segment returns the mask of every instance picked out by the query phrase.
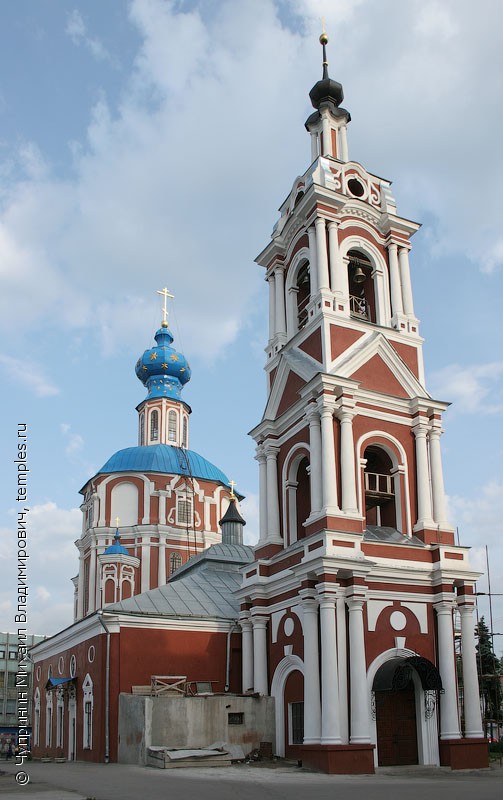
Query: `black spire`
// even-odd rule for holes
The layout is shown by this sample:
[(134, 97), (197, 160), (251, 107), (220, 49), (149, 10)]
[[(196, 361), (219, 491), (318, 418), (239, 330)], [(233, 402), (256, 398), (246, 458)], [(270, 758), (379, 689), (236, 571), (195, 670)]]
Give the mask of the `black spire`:
[(338, 82), (330, 78), (328, 72), (328, 64), (326, 52), (326, 45), (328, 42), (328, 36), (323, 31), (319, 40), (323, 48), (323, 70), (322, 79), (314, 85), (309, 94), (313, 107), (318, 110), (322, 103), (331, 103), (337, 108), (339, 107), (344, 98), (342, 85)]

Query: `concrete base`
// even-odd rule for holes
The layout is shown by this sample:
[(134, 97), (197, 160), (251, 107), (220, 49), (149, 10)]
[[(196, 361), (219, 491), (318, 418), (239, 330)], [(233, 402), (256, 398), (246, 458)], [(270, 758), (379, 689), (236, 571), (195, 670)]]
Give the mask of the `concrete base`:
[(314, 745), (303, 745), (300, 749), (303, 766), (330, 774), (375, 774), (373, 752), (376, 745), (370, 744), (354, 744), (332, 745), (312, 744)]
[(440, 766), (450, 766), (452, 770), (487, 768), (489, 765), (488, 744), (486, 739), (458, 739), (454, 740), (439, 740)]

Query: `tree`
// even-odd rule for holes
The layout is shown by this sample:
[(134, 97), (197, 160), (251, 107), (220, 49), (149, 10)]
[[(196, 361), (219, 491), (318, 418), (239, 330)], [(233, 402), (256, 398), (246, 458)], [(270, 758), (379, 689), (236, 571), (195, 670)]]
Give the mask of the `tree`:
[(484, 704), (484, 715), (487, 720), (502, 720), (502, 703), (503, 695), (501, 683), (501, 676), (503, 672), (503, 659), (498, 659), (494, 654), (492, 636), (482, 616), (476, 627), (476, 633), (478, 637), (477, 652), (477, 662), (480, 688)]

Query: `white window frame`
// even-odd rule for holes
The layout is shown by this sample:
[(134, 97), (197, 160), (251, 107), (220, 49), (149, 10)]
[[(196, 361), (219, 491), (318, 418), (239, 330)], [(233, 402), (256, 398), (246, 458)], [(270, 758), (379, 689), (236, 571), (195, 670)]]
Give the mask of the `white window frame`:
[(93, 738), (92, 734), (93, 722), (93, 682), (88, 672), (85, 678), (82, 686), (83, 694), (83, 750), (92, 750), (92, 742)]
[[(188, 527), (192, 528), (194, 525), (194, 506), (193, 497), (185, 493), (177, 495), (176, 504), (176, 525), (182, 527)], [(185, 509), (189, 509), (180, 513), (182, 504), (185, 504)]]
[(38, 746), (40, 743), (40, 691), (39, 687), (37, 687), (34, 694), (34, 712), (33, 735), (33, 742), (34, 746)]
[[(177, 552), (171, 552), (169, 559), (169, 575), (171, 576), (181, 567), (183, 562), (181, 554)], [(176, 566), (174, 565), (176, 561)]]
[(53, 700), (52, 692), (47, 690), (46, 695), (46, 714), (45, 737), (45, 746), (49, 748), (52, 747), (52, 722)]
[(178, 415), (174, 409), (169, 409), (167, 417), (167, 441), (176, 444), (178, 441)]
[[(159, 409), (155, 408), (151, 410), (149, 418), (149, 437), (151, 442), (160, 442), (160, 420)], [(156, 420), (156, 424), (154, 428), (154, 418)], [(157, 434), (154, 437), (154, 431)]]
[(64, 730), (64, 691), (62, 687), (59, 687), (57, 691), (57, 701), (56, 708), (57, 712), (56, 725), (56, 746), (59, 748), (63, 748)]

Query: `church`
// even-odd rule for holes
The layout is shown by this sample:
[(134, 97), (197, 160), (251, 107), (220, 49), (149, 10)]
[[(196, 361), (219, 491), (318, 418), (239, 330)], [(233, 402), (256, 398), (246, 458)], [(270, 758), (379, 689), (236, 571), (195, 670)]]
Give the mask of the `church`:
[(254, 698), (254, 731), (248, 729), (248, 711), (237, 710), (244, 742), (271, 740), (274, 754), (329, 773), (372, 773), (378, 766), (407, 764), (444, 765), (454, 769), (487, 766), (487, 743), (483, 736), (475, 649), (474, 586), (479, 574), (470, 566), (469, 549), (456, 544), (455, 531), (447, 519), (441, 456), (442, 415), (449, 404), (432, 398), (425, 387), (421, 334), (414, 307), (409, 258), (412, 237), (420, 225), (398, 215), (390, 181), (373, 174), (349, 156), (348, 123), (341, 84), (329, 77), (325, 34), (321, 36), (324, 72), (309, 94), (313, 109), (305, 124), (311, 143), (310, 167), (292, 184), (269, 242), (256, 259), (269, 286), (269, 336), (266, 351), (267, 398), (263, 417), (253, 430), (259, 474), (260, 538), (254, 548), (244, 545), (238, 493), (223, 471), (189, 448), (189, 407), (180, 397), (191, 370), (184, 356), (174, 349), (165, 306), (161, 328), (135, 368), (148, 393), (138, 407), (138, 445), (115, 453), (82, 489), (83, 524), (75, 589), (75, 624), (35, 647), (33, 754), (92, 760), (121, 760), (127, 701), (142, 686), (155, 687), (158, 676), (183, 676), (186, 695), (203, 682), (208, 695), (229, 697), (235, 709)]

